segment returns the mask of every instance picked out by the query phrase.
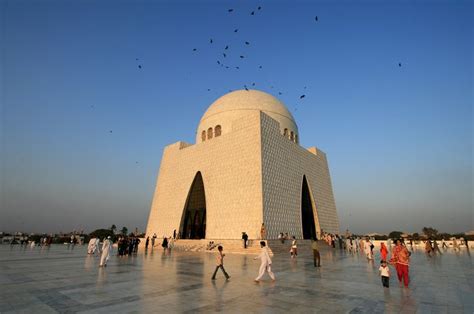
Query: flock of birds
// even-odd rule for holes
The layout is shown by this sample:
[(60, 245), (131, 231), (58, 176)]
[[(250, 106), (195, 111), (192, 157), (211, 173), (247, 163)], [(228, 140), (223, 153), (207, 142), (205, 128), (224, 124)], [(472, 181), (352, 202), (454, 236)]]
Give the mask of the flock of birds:
[[(216, 64), (221, 67), (226, 69), (230, 69), (232, 68), (236, 70), (240, 70), (241, 65), (235, 65), (231, 66), (230, 62), (226, 62), (223, 60), (229, 60), (229, 55), (231, 54), (230, 45), (226, 44), (223, 48), (222, 52), (220, 52), (220, 56), (224, 59), (217, 59)], [(257, 13), (262, 10), (262, 6), (258, 6), (256, 9), (250, 12), (250, 16), (254, 16)], [(256, 83), (254, 82), (250, 85), (244, 84), (243, 87), (244, 90), (249, 91), (249, 87), (255, 87)], [(238, 59), (242, 60), (246, 58), (246, 54), (242, 54), (238, 54)], [(209, 45), (215, 44), (215, 40), (213, 38), (209, 38)], [(247, 40), (242, 41), (245, 46), (249, 46), (252, 44)], [(229, 8), (227, 11), (229, 14), (234, 13), (235, 10), (233, 8)], [(306, 97), (306, 93), (299, 96), (300, 101)], [(199, 48), (194, 47), (192, 50), (193, 53), (197, 53)], [(235, 28), (233, 32), (235, 33), (239, 32), (239, 28)], [(258, 65), (258, 70), (263, 69), (263, 65)], [(319, 21), (318, 16), (315, 16), (314, 20), (317, 22)], [(279, 90), (278, 95), (282, 95), (284, 93)], [(207, 91), (209, 92), (212, 90), (208, 87)], [(275, 86), (270, 86), (271, 90)], [(295, 106), (295, 112), (297, 109)], [(306, 86), (303, 88), (306, 89)]]
[[(227, 69), (241, 70), (241, 65), (237, 64), (231, 65), (230, 57), (233, 53), (232, 49), (230, 44), (225, 44), (222, 50), (218, 54), (223, 58), (218, 58), (216, 61), (217, 66)], [(249, 15), (254, 16), (262, 10), (262, 6), (257, 6), (254, 10), (250, 11)], [(238, 56), (237, 60), (243, 61), (246, 57), (246, 53), (237, 53), (236, 55)], [(244, 90), (249, 91), (249, 87), (255, 87), (256, 83), (254, 82), (248, 85), (244, 83), (243, 88)], [(139, 70), (143, 70), (143, 64), (139, 58), (135, 58)], [(245, 47), (251, 46), (250, 41), (246, 40), (241, 41)], [(215, 39), (211, 37), (209, 40), (209, 45), (216, 45)], [(306, 93), (302, 93), (299, 97), (298, 101), (300, 101), (306, 98)], [(235, 11), (232, 7), (226, 10), (228, 14), (234, 14)], [(199, 49), (195, 47), (191, 49), (193, 54), (197, 54), (199, 51)], [(314, 16), (314, 23), (320, 22), (318, 16)], [(235, 33), (239, 33), (239, 28), (236, 28), (232, 31)], [(263, 69), (263, 65), (259, 64), (258, 67), (259, 70)], [(278, 91), (278, 95), (283, 95), (283, 91)], [(398, 62), (398, 67), (402, 67), (402, 63)], [(297, 112), (298, 106), (297, 104), (294, 109)], [(207, 91), (209, 92), (212, 90), (208, 87)], [(114, 133), (111, 129), (108, 133)], [(306, 86), (303, 87), (304, 91), (306, 91)], [(274, 89), (274, 86), (270, 86), (271, 89)]]

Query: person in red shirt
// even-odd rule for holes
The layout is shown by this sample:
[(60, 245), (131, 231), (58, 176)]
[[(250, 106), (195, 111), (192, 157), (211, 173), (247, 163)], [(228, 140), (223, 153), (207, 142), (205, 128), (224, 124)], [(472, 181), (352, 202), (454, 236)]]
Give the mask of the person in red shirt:
[(399, 282), (402, 284), (402, 278), (405, 287), (408, 287), (409, 281), (409, 265), (410, 253), (404, 244), (403, 245), (400, 239), (396, 239), (396, 245), (392, 252), (392, 257), (390, 262), (395, 265)]
[(381, 256), (381, 260), (382, 260), (386, 261), (387, 259), (388, 250), (385, 244), (386, 243), (381, 242), (380, 252)]

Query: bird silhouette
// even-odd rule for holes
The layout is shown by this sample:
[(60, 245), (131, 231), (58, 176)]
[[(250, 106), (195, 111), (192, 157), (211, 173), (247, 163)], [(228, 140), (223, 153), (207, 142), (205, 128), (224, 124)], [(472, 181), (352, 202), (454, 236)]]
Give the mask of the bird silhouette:
[(249, 90), (246, 85), (244, 85), (244, 89), (247, 91), (249, 91)]
[(217, 64), (221, 65), (219, 64), (221, 64), (219, 60), (217, 60)]
[(251, 44), (247, 41), (244, 43), (247, 45)]
[(261, 6), (258, 6), (257, 10), (261, 10)]
[(403, 65), (400, 63), (398, 63), (399, 67), (401, 67)]
[(245, 57), (242, 55), (240, 55), (240, 58), (243, 59)]
[(227, 54), (223, 53), (224, 58), (227, 56), (225, 55)]
[(213, 43), (213, 39), (211, 37), (210, 41), (211, 45)]
[(111, 131), (110, 129), (109, 133), (113, 133), (112, 129)]
[(134, 59), (137, 61), (140, 59), (136, 58)]
[(227, 44), (226, 47), (223, 49), (227, 50), (229, 47)]
[(211, 89), (207, 89), (207, 91), (211, 91)]
[(234, 33), (238, 32), (238, 29), (236, 29), (235, 28)]
[(228, 9), (228, 12), (233, 12), (235, 10), (231, 9)]
[(262, 66), (260, 64), (259, 69), (262, 69)]
[(252, 86), (255, 86), (255, 83), (252, 83)]
[(193, 51), (197, 51), (196, 47), (195, 49), (194, 47)]
[(315, 16), (315, 20), (317, 23), (318, 19), (318, 16)]
[(300, 96), (300, 99), (306, 98), (305, 97), (304, 93), (303, 95)]
[(226, 69), (229, 69), (229, 66), (225, 66)]
[(137, 68), (142, 69), (142, 66), (140, 65), (137, 66), (139, 67)]
[(280, 95), (282, 95), (282, 92), (277, 93)]
[(234, 68), (239, 69), (241, 69), (237, 66)]
[(255, 13), (253, 10), (250, 14), (250, 15), (254, 15)]

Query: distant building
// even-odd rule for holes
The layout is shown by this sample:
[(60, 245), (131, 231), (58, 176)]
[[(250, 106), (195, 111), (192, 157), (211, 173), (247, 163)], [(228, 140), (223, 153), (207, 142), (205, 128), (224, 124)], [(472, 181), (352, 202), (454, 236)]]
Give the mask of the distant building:
[(339, 233), (339, 224), (327, 160), (325, 153), (315, 147), (305, 149), (299, 145), (300, 137), (295, 120), (284, 104), (269, 94), (254, 90), (240, 90), (224, 95), (211, 105), (202, 118), (197, 129), (196, 144), (177, 142), (168, 146), (164, 150), (146, 231), (146, 235), (171, 236), (175, 228), (184, 239), (239, 239), (244, 231), (252, 238), (260, 238), (261, 223), (265, 223), (267, 238), (276, 238), (281, 231), (307, 240), (322, 232)]

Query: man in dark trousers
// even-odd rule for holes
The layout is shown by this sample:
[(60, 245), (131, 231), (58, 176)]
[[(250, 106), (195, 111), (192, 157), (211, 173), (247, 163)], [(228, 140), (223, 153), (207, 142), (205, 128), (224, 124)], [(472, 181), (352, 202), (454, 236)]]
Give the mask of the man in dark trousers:
[(218, 252), (216, 258), (216, 268), (213, 275), (211, 279), (215, 281), (217, 272), (219, 269), (220, 268), (224, 274), (226, 278), (226, 280), (229, 280), (230, 277), (225, 270), (223, 264), (223, 259), (225, 255), (224, 253), (223, 255), (223, 248), (222, 246), (218, 246)]
[(242, 232), (242, 238), (244, 243), (244, 247), (245, 249), (247, 248), (248, 234), (247, 236), (246, 232)]
[(313, 251), (314, 267), (320, 267), (320, 254), (318, 245), (317, 240), (315, 237), (312, 242), (312, 246), (311, 246)]

